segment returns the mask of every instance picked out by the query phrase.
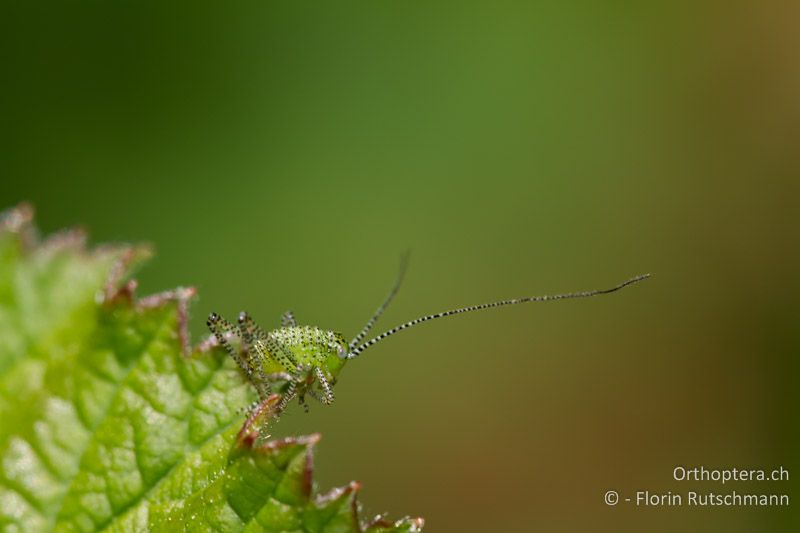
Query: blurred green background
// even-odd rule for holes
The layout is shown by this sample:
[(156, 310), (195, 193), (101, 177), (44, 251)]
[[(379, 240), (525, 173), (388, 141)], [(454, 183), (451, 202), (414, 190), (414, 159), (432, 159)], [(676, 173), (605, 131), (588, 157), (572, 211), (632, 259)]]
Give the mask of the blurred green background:
[[(423, 326), (384, 342), (345, 368), (331, 408), (295, 409), (282, 420), (279, 432), (322, 432), (317, 464), (321, 487), (359, 479), (368, 511), (423, 515), (430, 531), (774, 531), (798, 526), (794, 509), (647, 509), (603, 504), (604, 491), (723, 489), (720, 485), (671, 481), (673, 466), (786, 468), (798, 476), (798, 429), (800, 134), (799, 8), (797, 3), (584, 3), (504, 2), (319, 2), (170, 6), (128, 2), (47, 5), (6, 2), (0, 16), (3, 69), (0, 90), (0, 206), (31, 200), (44, 232), (79, 223), (90, 231), (93, 241), (152, 241), (159, 255), (138, 274), (142, 294), (188, 284), (201, 291), (191, 319), (194, 336), (204, 335), (204, 317), (212, 310), (231, 316), (246, 308), (265, 326), (277, 325), (282, 311), (293, 308), (300, 321), (354, 335), (389, 289), (401, 250), (412, 249), (411, 269), (401, 293), (377, 330), (428, 312), (501, 298), (603, 287), (650, 270), (655, 278), (614, 296), (477, 313)], [(726, 485), (723, 490), (795, 493), (794, 482)]]

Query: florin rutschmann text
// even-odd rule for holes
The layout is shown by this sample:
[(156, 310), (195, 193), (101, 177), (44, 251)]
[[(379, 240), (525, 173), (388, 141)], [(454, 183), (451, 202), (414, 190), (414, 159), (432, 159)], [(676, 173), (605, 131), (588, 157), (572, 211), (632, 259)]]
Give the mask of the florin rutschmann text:
[[(629, 504), (640, 507), (788, 507), (790, 499), (788, 492), (779, 489), (785, 487), (780, 483), (789, 481), (789, 471), (782, 466), (771, 469), (731, 468), (714, 469), (703, 466), (690, 467), (679, 465), (674, 468), (672, 474), (673, 480), (681, 483), (690, 482), (694, 485), (691, 490), (681, 491), (636, 490), (621, 494), (614, 490), (607, 491), (604, 497), (605, 503), (610, 506), (614, 506), (618, 503)], [(728, 486), (711, 491), (705, 488), (709, 483), (723, 485), (735, 482), (743, 483), (737, 491)], [(757, 482), (778, 482), (770, 487), (771, 490), (763, 490), (767, 486), (758, 486)]]

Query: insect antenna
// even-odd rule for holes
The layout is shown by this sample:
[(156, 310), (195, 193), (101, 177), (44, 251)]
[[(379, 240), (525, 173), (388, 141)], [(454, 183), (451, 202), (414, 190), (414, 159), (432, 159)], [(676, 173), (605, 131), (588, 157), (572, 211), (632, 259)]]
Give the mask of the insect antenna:
[(409, 252), (401, 254), (399, 270), (396, 280), (391, 290), (383, 302), (356, 337), (349, 343), (348, 349), (352, 352), (366, 336), (393, 299), (398, 291), (405, 275), (408, 266)]
[(369, 347), (400, 331), (407, 329), (427, 321), (462, 313), (530, 302), (537, 302), (590, 297), (615, 292), (625, 287), (649, 278), (651, 274), (643, 274), (625, 281), (611, 288), (562, 294), (527, 297), (499, 301), (455, 309), (420, 317), (395, 327), (354, 348), (351, 342), (351, 348), (346, 358), (351, 359), (356, 357)]

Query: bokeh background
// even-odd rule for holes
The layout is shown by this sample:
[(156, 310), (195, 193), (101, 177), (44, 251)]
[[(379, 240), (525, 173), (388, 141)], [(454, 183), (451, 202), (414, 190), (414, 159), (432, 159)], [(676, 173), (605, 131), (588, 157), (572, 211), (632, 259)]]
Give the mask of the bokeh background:
[[(419, 2), (411, 1), (164, 6), (145, 3), (5, 3), (0, 20), (3, 57), (0, 90), (0, 206), (31, 200), (45, 232), (76, 224), (87, 227), (94, 241), (152, 241), (159, 255), (138, 274), (143, 294), (185, 284), (200, 288), (191, 319), (194, 336), (204, 335), (204, 318), (212, 309), (230, 316), (246, 308), (264, 325), (274, 325), (288, 308), (302, 321), (354, 335), (381, 300), (394, 278), (400, 251), (413, 250), (405, 286), (377, 330), (428, 312), (506, 297), (605, 287), (641, 272), (655, 273), (649, 282), (604, 298), (508, 308), (431, 323), (387, 340), (344, 369), (333, 406), (284, 416), (279, 433), (322, 432), (316, 467), (322, 489), (354, 479), (364, 482), (363, 500), (369, 511), (425, 516), (429, 531), (776, 531), (798, 527), (796, 504), (784, 509), (647, 509), (603, 504), (603, 492), (716, 490), (720, 485), (671, 481), (673, 466), (786, 468), (799, 476), (798, 449), (800, 166), (800, 11), (798, 3), (710, 3)], [(725, 490), (796, 493), (792, 482), (725, 485)]]

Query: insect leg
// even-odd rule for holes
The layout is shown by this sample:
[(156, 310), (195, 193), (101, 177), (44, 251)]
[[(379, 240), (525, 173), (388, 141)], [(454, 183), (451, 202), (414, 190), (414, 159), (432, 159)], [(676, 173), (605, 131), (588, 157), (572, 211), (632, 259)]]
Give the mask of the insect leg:
[(286, 372), (278, 372), (266, 374), (266, 378), (271, 381), (276, 381), (280, 380), (285, 381), (290, 381), (294, 380), (294, 376)]
[(281, 414), (288, 404), (294, 397), (296, 395), (297, 385), (295, 380), (290, 381), (286, 391), (284, 391), (280, 400), (275, 408), (275, 412), (278, 417)]
[(248, 360), (239, 353), (231, 344), (227, 338), (234, 335), (241, 337), (239, 328), (230, 323), (214, 312), (208, 318), (207, 325), (219, 343), (226, 351), (230, 357), (236, 361), (239, 366), (244, 372), (248, 379), (252, 383), (254, 383), (251, 366)]
[(283, 368), (291, 374), (298, 372), (297, 363), (292, 352), (286, 346), (268, 333), (263, 339), (260, 339), (265, 345), (271, 356), (283, 366)]
[(315, 366), (314, 371), (322, 389), (324, 393), (323, 399), (323, 403), (328, 404), (332, 404), (334, 400), (334, 396), (332, 388), (329, 382), (324, 373), (320, 368)]
[(326, 400), (325, 401), (321, 395), (315, 390), (311, 388), (309, 388), (306, 393), (319, 402), (327, 405)]
[(282, 315), (281, 320), (281, 326), (284, 328), (289, 327), (293, 327), (297, 326), (297, 322), (293, 313), (290, 309)]
[(307, 403), (305, 402), (305, 398), (303, 394), (299, 395), (298, 396), (299, 405), (301, 405), (305, 413), (309, 413), (309, 407)]
[[(270, 436), (267, 432), (270, 420), (274, 415), (274, 404), (279, 401), (279, 395), (274, 394), (264, 400), (256, 403), (250, 412), (237, 437), (240, 442), (244, 442), (252, 438), (256, 444), (265, 440)], [(253, 428), (258, 425), (255, 435), (253, 433)]]
[(251, 380), (256, 388), (260, 399), (263, 400), (271, 395), (272, 392), (269, 381), (264, 370), (263, 360), (264, 354), (256, 347), (254, 335), (261, 332), (260, 328), (257, 326), (248, 313), (242, 311), (239, 316), (239, 329), (242, 341), (242, 349), (246, 358), (257, 378)]

